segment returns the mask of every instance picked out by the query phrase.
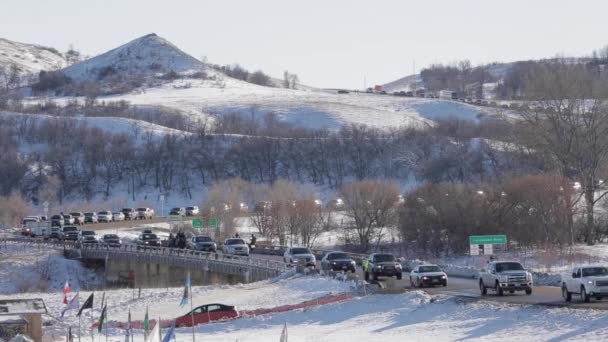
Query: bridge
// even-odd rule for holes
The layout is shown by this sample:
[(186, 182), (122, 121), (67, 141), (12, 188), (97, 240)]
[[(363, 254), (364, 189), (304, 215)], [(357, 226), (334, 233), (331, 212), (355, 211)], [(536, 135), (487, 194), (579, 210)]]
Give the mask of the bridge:
[(115, 262), (125, 262), (139, 264), (152, 264), (183, 268), (197, 271), (212, 272), (230, 275), (243, 276), (245, 282), (262, 280), (278, 276), (291, 270), (282, 260), (252, 256), (246, 257), (176, 248), (139, 246), (131, 244), (125, 244), (118, 246), (110, 246), (102, 243), (92, 244), (82, 244), (75, 242), (25, 238), (0, 238), (0, 245), (15, 244), (26, 244), (34, 246), (44, 246), (63, 249), (66, 256), (73, 258), (85, 260), (103, 260), (106, 264), (110, 261)]

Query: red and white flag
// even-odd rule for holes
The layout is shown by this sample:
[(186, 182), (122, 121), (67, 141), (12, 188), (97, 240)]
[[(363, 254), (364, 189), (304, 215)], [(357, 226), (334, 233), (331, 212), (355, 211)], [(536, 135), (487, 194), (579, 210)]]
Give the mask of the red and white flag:
[(64, 286), (63, 293), (64, 291), (64, 304), (68, 304), (68, 295), (71, 291), (71, 289), (68, 281), (67, 280)]

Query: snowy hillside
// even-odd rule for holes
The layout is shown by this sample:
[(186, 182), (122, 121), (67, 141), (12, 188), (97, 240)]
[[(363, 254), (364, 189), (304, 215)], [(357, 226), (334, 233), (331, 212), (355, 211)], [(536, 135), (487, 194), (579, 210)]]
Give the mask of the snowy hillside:
[(66, 64), (65, 58), (54, 49), (37, 45), (21, 43), (12, 41), (0, 37), (0, 67), (10, 67), (13, 63), (18, 67), (22, 75), (36, 74), (42, 70), (53, 70), (63, 68)]
[(100, 55), (73, 65), (63, 70), (64, 74), (75, 80), (97, 80), (105, 75), (111, 75), (115, 74), (126, 75), (155, 74), (173, 71), (180, 73), (185, 72), (206, 70), (205, 65), (193, 57), (187, 54), (165, 39), (154, 34), (148, 34)]
[(409, 75), (391, 82), (383, 85), (383, 88), (386, 92), (391, 93), (397, 91), (412, 91), (414, 81), (418, 86), (418, 87), (422, 86), (422, 80), (419, 74), (414, 75)]
[(455, 117), (476, 119), (481, 113), (481, 109), (457, 102), (434, 99), (409, 98), (360, 93), (342, 94), (326, 91), (308, 91), (263, 87), (228, 78), (219, 86), (216, 81), (202, 80), (180, 80), (154, 88), (149, 88), (144, 92), (133, 92), (128, 94), (103, 98), (110, 101), (126, 100), (135, 105), (144, 105), (163, 106), (180, 110), (191, 115), (202, 116), (213, 114), (239, 113), (248, 116), (253, 115), (261, 117), (270, 112), (274, 113), (282, 120), (300, 127), (337, 129), (346, 124), (362, 124), (383, 128), (405, 126), (424, 127), (439, 118)]

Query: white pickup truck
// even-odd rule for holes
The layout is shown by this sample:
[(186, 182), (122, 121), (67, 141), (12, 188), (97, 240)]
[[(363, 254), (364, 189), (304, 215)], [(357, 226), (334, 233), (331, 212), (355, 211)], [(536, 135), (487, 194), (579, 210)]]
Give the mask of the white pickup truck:
[(486, 269), (482, 269), (479, 273), (479, 287), (482, 295), (487, 295), (487, 289), (493, 290), (497, 295), (502, 296), (505, 291), (512, 293), (516, 291), (524, 291), (528, 295), (532, 295), (533, 282), (532, 275), (519, 262), (513, 261), (496, 261), (488, 263)]
[(573, 268), (571, 273), (563, 274), (562, 277), (562, 295), (565, 301), (570, 302), (572, 299), (572, 295), (579, 295), (582, 301), (587, 302), (593, 297), (599, 300), (604, 297), (608, 297), (608, 267), (599, 265), (597, 266), (587, 265), (585, 266), (576, 266)]

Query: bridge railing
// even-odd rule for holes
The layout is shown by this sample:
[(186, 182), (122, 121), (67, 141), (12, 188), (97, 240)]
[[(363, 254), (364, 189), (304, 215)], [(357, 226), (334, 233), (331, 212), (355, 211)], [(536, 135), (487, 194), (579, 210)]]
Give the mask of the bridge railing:
[(94, 251), (103, 251), (117, 253), (136, 255), (165, 256), (165, 257), (184, 258), (199, 260), (217, 261), (236, 265), (263, 268), (282, 272), (287, 270), (287, 265), (281, 261), (262, 258), (250, 257), (222, 254), (210, 252), (155, 246), (145, 246), (129, 244), (113, 245), (102, 243), (82, 244), (78, 242), (54, 240), (50, 239), (37, 239), (16, 237), (14, 238), (0, 238), (0, 243), (17, 243), (35, 245), (44, 245), (56, 248), (89, 250)]

